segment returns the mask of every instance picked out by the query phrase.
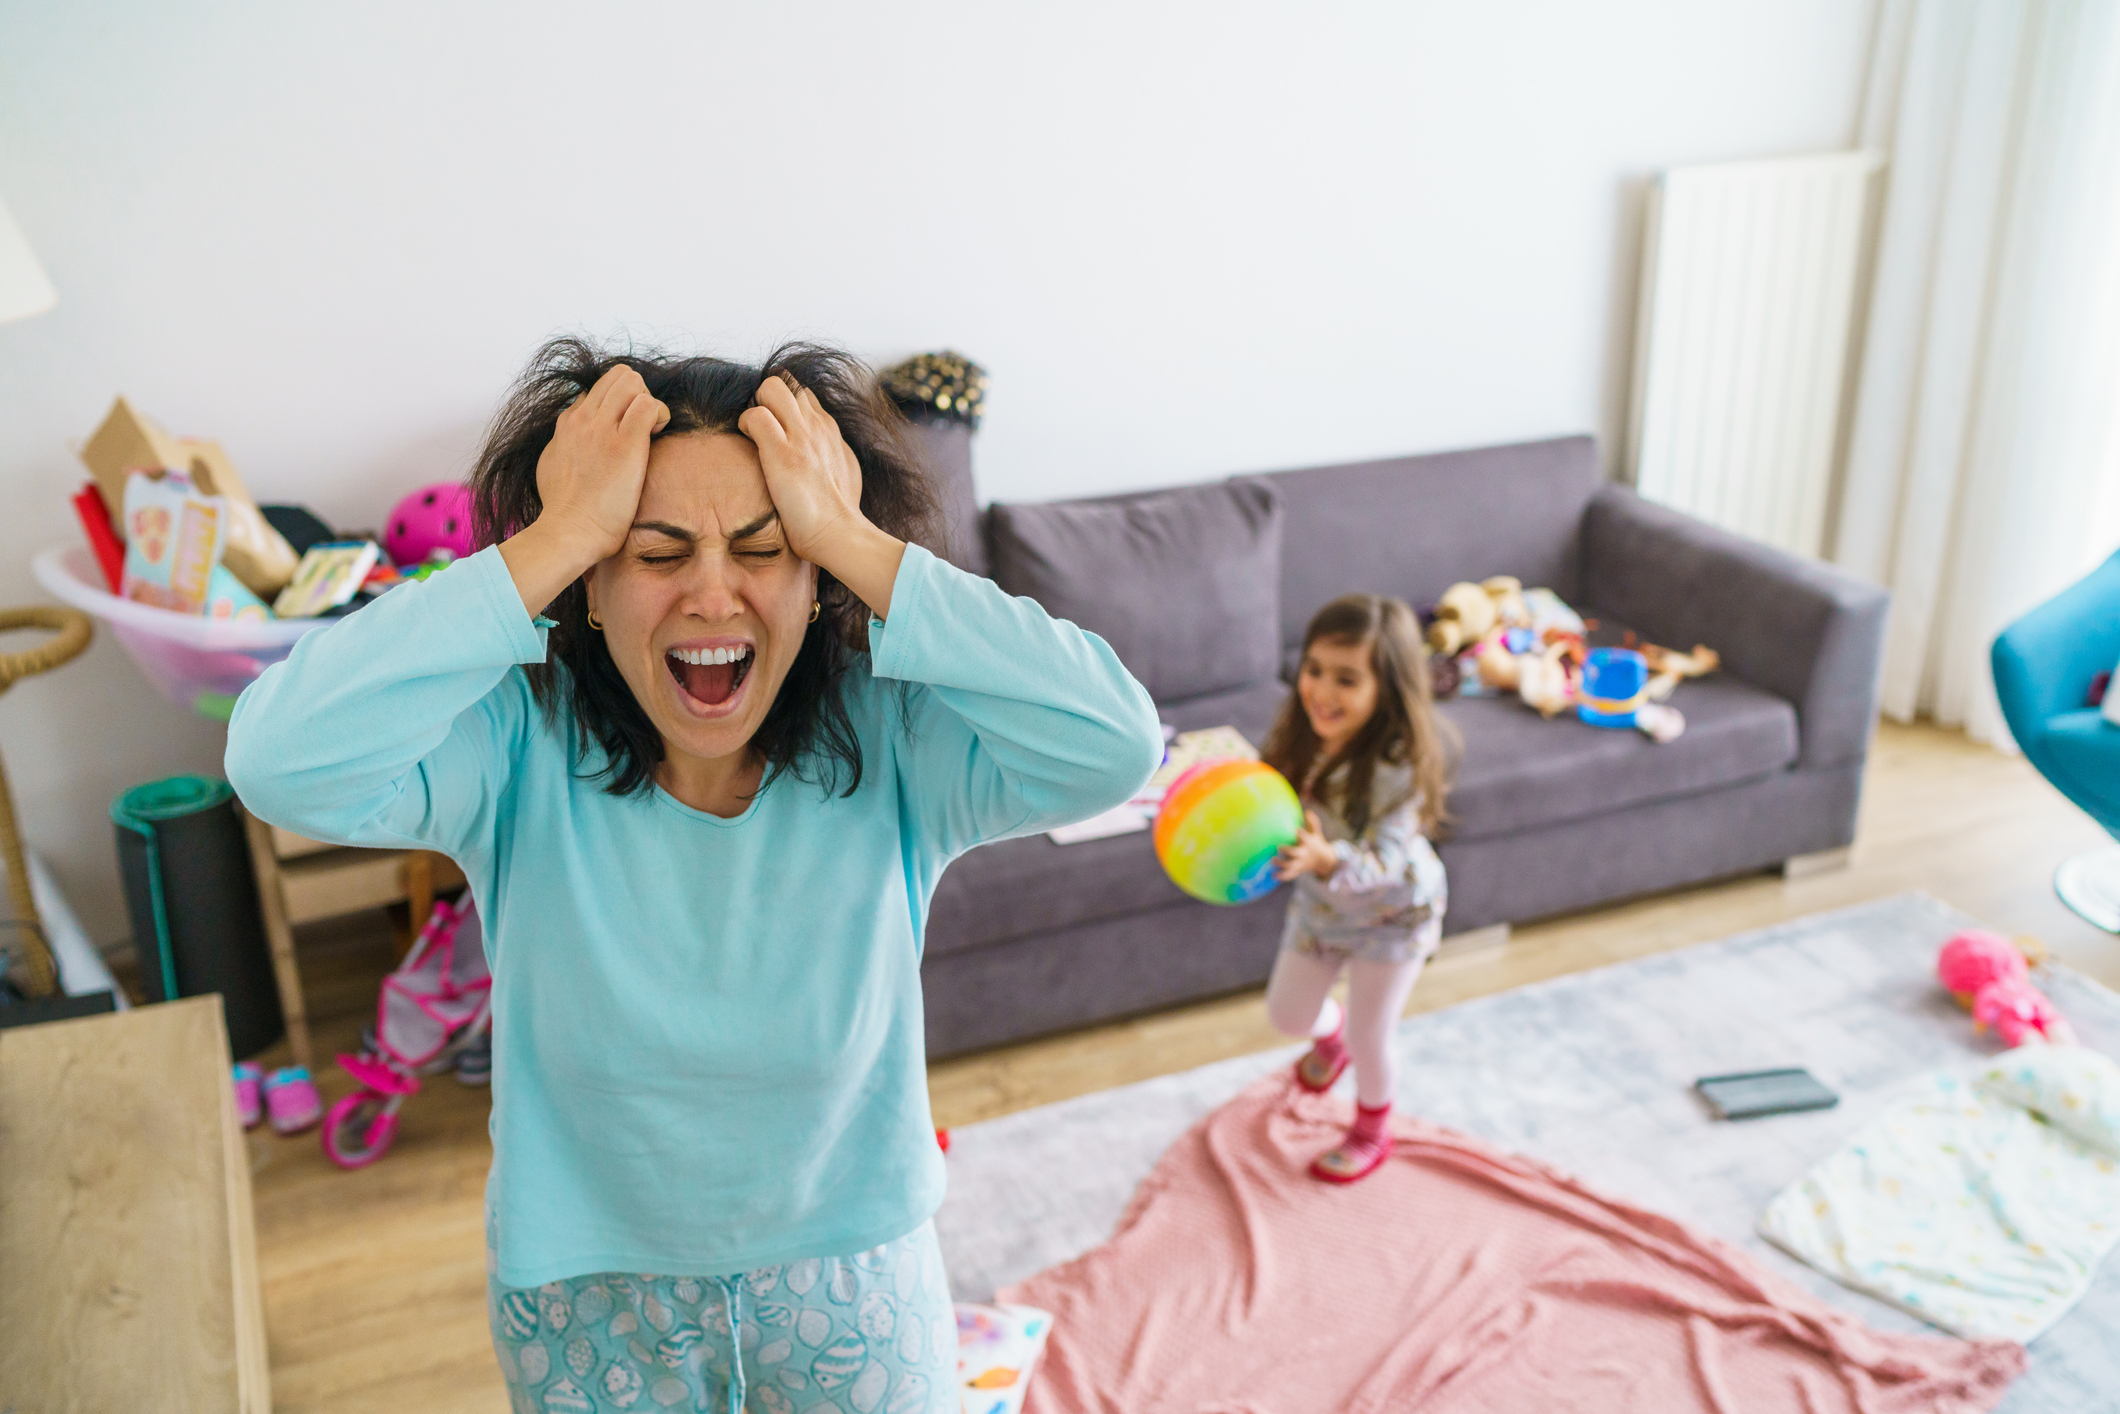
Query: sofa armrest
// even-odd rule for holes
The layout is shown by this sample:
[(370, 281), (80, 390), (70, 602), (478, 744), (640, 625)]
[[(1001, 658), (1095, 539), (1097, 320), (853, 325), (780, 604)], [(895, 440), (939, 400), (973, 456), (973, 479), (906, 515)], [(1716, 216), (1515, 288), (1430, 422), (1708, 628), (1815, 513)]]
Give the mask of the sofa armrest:
[(1799, 765), (1806, 768), (1844, 765), (1864, 758), (1877, 714), (1883, 647), (1890, 596), (1886, 591), (1832, 566), (1763, 545), (1646, 501), (1624, 487), (1605, 486), (1592, 498), (1580, 526), (1582, 601), (1594, 611), (1611, 615), (1649, 640), (1681, 650), (1702, 643), (1718, 651), (1727, 670), (1794, 703), (1799, 713)]

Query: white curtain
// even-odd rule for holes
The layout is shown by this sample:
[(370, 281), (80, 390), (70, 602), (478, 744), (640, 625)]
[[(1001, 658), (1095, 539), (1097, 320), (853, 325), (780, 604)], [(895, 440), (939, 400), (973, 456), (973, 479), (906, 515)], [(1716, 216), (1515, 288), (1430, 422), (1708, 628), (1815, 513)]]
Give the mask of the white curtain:
[(2001, 627), (2087, 571), (2120, 543), (2120, 0), (1885, 0), (1865, 105), (1863, 144), (1891, 152), (1833, 557), (1895, 592), (1882, 695), (1886, 715), (1962, 724), (1974, 738), (2009, 747), (1987, 668), (1988, 646)]

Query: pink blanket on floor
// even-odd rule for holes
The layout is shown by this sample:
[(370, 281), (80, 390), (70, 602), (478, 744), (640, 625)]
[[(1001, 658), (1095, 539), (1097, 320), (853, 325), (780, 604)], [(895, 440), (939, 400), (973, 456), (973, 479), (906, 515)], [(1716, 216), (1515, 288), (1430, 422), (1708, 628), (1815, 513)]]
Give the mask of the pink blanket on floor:
[(1731, 1244), (1605, 1197), (1546, 1167), (1419, 1120), (1397, 1120), (1394, 1158), (1352, 1187), (1326, 1186), (1303, 1172), (1347, 1120), (1345, 1103), (1303, 1093), (1280, 1073), (1255, 1084), (1178, 1141), (1145, 1180), (1109, 1243), (1000, 1294), (1055, 1313), (1054, 1333), (1030, 1392), (1027, 1414), (1348, 1414), (1358, 1411), (1716, 1414), (1949, 1414), (1990, 1409), (2026, 1362), (2020, 1345), (1879, 1332), (1772, 1274)]

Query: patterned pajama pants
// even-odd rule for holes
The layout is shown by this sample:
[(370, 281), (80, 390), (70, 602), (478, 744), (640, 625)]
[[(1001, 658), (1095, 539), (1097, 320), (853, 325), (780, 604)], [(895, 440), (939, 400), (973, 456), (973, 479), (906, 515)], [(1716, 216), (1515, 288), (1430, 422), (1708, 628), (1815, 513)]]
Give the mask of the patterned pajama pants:
[(515, 1414), (590, 1414), (676, 1410), (706, 1414), (955, 1414), (959, 1406), (956, 1323), (931, 1222), (899, 1239), (851, 1257), (812, 1259), (725, 1276), (685, 1277), (603, 1273), (556, 1282), (531, 1290), (506, 1287), (490, 1274), (495, 1262), (489, 1237), (489, 1313), (497, 1355)]

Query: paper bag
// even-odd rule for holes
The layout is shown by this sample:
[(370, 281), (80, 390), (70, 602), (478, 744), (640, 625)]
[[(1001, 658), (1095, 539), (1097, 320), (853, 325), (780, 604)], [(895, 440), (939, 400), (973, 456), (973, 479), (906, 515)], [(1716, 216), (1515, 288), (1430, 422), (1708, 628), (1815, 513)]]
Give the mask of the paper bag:
[(223, 563), (248, 589), (261, 596), (275, 595), (291, 578), (298, 559), (289, 543), (266, 522), (225, 453), (214, 441), (176, 438), (130, 407), (122, 395), (80, 455), (95, 476), (107, 504), (122, 505), (129, 472), (170, 470), (184, 474), (199, 491), (225, 500), (226, 540)]

